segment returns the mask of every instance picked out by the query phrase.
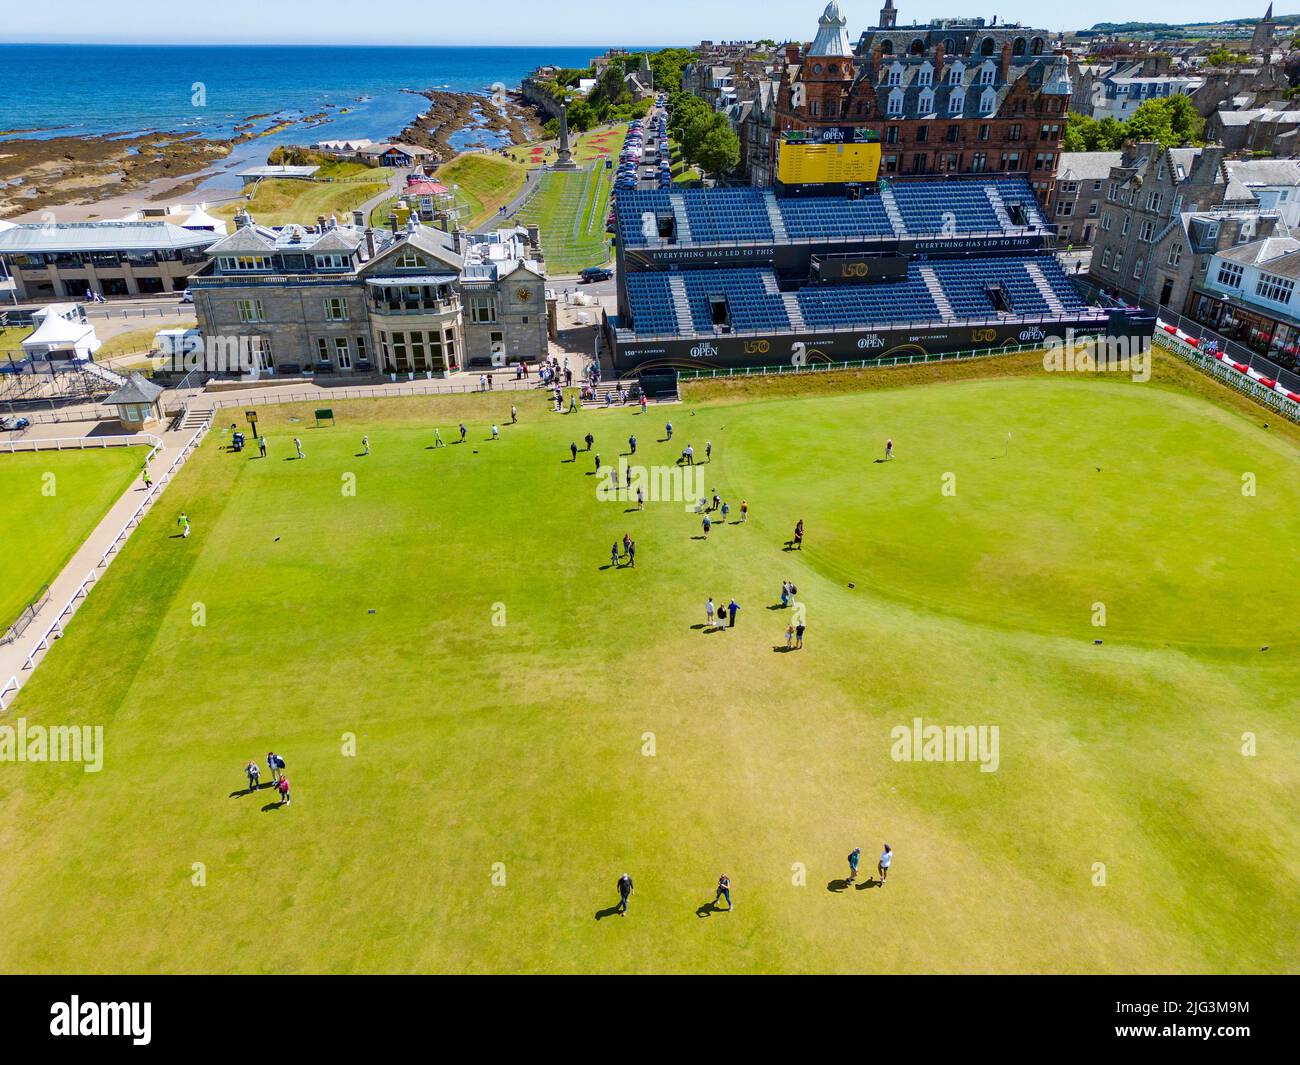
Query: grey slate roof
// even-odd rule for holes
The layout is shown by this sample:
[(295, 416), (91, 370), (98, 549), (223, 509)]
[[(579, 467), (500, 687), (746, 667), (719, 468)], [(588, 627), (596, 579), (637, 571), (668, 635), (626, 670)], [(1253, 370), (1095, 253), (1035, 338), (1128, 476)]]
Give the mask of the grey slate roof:
[(95, 251), (138, 251), (179, 250), (206, 247), (218, 239), (212, 232), (187, 230), (171, 223), (159, 221), (135, 222), (105, 222), (19, 224), (0, 233), (0, 255)]
[(1077, 152), (1062, 152), (1059, 157), (1056, 175), (1058, 180), (1077, 181), (1105, 179), (1109, 177), (1111, 167), (1120, 165), (1122, 158), (1122, 150), (1109, 151)]
[(161, 387), (154, 384), (138, 372), (134, 372), (122, 386), (102, 401), (104, 405), (113, 405), (147, 403), (151, 403), (165, 390)]

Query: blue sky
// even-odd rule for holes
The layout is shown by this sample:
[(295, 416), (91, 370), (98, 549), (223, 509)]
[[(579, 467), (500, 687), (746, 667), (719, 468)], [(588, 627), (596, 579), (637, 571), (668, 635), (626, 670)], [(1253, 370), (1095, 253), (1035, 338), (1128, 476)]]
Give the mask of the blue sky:
[[(226, 43), (591, 44), (638, 42), (693, 43), (701, 39), (731, 39), (759, 37), (812, 39), (824, 0), (784, 0), (778, 5), (749, 0), (648, 0), (384, 0), (370, 7), (348, 0), (224, 0), (219, 4), (191, 5), (168, 0), (59, 0), (53, 3), (9, 3), (0, 30), (0, 42)], [(1262, 14), (1267, 0), (1226, 5), (1218, 0), (1094, 0), (1047, 4), (1037, 0), (997, 0), (988, 12), (969, 0), (896, 0), (901, 22), (925, 22), (934, 17), (976, 14), (1055, 29), (1084, 27), (1099, 21), (1208, 21)], [(841, 0), (851, 34), (875, 23), (881, 1)], [(1277, 3), (1278, 14), (1294, 9)]]

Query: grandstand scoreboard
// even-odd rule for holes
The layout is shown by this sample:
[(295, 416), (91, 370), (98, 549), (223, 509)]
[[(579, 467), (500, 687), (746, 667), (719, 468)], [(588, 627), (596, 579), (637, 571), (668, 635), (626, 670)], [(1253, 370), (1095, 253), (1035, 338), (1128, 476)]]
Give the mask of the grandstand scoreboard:
[(784, 185), (868, 184), (876, 182), (880, 166), (881, 153), (878, 133), (868, 129), (853, 127), (834, 127), (811, 131), (786, 131), (778, 145), (777, 180)]

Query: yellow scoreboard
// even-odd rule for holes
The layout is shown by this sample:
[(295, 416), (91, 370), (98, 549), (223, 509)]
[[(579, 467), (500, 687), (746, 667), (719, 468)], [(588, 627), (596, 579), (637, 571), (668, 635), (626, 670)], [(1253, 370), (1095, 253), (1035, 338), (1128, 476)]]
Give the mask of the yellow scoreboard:
[(881, 152), (879, 143), (803, 143), (784, 141), (779, 144), (778, 167), (778, 180), (784, 184), (830, 184), (871, 183), (877, 180), (880, 164)]

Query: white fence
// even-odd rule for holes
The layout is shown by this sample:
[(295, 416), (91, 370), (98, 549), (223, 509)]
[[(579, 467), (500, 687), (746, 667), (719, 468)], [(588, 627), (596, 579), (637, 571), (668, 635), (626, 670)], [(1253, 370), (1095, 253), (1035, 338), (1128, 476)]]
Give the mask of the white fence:
[[(210, 412), (203, 424), (177, 456), (168, 469), (152, 486), (141, 503), (122, 527), (91, 570), (36, 642), (21, 667), (24, 674), (34, 669), (41, 654), (49, 649), (53, 641), (63, 636), (65, 620), (74, 614), (94, 583), (98, 580), (100, 571), (106, 568), (156, 499), (188, 457), (199, 445), (211, 426), (212, 417)], [(21, 686), (20, 675), (12, 677), (0, 694), (0, 710)], [(154, 450), (163, 443), (158, 440)], [(139, 438), (125, 438), (139, 442)]]
[(14, 453), (23, 452), (78, 450), (139, 445), (149, 445), (150, 452), (145, 461), (150, 461), (164, 443), (160, 438), (151, 434), (93, 437), (65, 437), (33, 439), (13, 439), (0, 441), (0, 452)]

